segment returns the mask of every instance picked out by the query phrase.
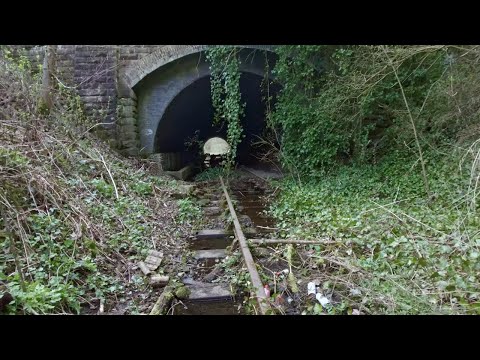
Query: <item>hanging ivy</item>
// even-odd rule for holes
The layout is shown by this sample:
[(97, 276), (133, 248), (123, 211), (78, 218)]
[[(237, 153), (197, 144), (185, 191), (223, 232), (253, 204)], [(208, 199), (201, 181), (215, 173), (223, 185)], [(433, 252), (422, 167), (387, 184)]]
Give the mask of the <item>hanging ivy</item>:
[(227, 162), (230, 167), (234, 165), (238, 146), (244, 136), (241, 123), (241, 119), (244, 114), (245, 104), (241, 104), (240, 81), (240, 72), (239, 67), (240, 63), (239, 54), (239, 49), (231, 46), (216, 46), (207, 50), (206, 57), (210, 64), (211, 78), (211, 90), (212, 102), (214, 109), (214, 115), (213, 124), (218, 125), (226, 122), (227, 126), (227, 141), (232, 148), (227, 157)]

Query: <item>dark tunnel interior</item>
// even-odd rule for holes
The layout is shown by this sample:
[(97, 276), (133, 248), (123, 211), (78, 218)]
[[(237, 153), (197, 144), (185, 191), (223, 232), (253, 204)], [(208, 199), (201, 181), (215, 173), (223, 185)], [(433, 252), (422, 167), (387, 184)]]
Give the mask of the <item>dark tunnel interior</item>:
[[(195, 160), (199, 161), (198, 154), (200, 148), (194, 146), (189, 148), (186, 144), (197, 135), (197, 139), (203, 142), (214, 136), (219, 136), (226, 139), (226, 124), (214, 127), (212, 123), (214, 112), (211, 98), (210, 77), (206, 76), (196, 81), (184, 89), (168, 106), (159, 124), (156, 135), (156, 151), (162, 153), (184, 153), (183, 160), (184, 165)], [(245, 137), (240, 144), (237, 150), (237, 163), (250, 166), (261, 165), (258, 160), (258, 147), (252, 146), (252, 142), (257, 140), (256, 135), (261, 137), (266, 127), (265, 117), (266, 105), (263, 99), (264, 93), (261, 88), (263, 77), (252, 73), (242, 72), (240, 80), (240, 88), (242, 99), (242, 103), (246, 103), (242, 125)], [(269, 90), (274, 102), (280, 86), (272, 83)]]

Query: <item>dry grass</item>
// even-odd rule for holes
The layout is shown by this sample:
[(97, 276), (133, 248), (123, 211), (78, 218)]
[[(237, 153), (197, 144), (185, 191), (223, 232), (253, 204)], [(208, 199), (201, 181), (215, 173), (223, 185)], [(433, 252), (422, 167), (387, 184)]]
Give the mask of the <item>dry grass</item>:
[[(31, 287), (38, 283), (52, 292), (71, 285), (82, 290), (69, 301), (104, 307), (106, 312), (113, 311), (121, 299), (136, 312), (147, 312), (154, 295), (135, 270), (137, 261), (147, 249), (162, 249), (166, 256), (163, 266), (165, 272), (173, 271), (179, 266), (183, 244), (181, 240), (190, 230), (188, 224), (179, 224), (175, 219), (178, 205), (170, 197), (175, 185), (168, 180), (151, 176), (149, 170), (152, 165), (148, 161), (122, 158), (89, 131), (95, 119), (85, 117), (77, 98), (65, 93), (65, 89), (53, 89), (55, 106), (50, 115), (44, 115), (36, 108), (40, 85), (38, 78), (9, 61), (0, 58), (0, 198), (4, 230), (0, 231), (0, 274), (11, 291), (17, 273), (24, 279), (23, 288), (14, 303), (15, 311), (30, 313), (70, 313), (74, 309), (65, 301), (59, 301), (50, 311), (33, 306), (28, 307), (29, 296), (34, 296)], [(60, 251), (64, 263), (51, 267), (45, 259), (45, 253), (70, 240), (74, 243)], [(72, 276), (85, 258), (93, 256), (97, 275), (82, 269), (73, 281)], [(102, 195), (96, 184), (113, 185), (115, 196)], [(113, 283), (120, 285), (126, 292), (106, 291)], [(38, 228), (37, 216), (49, 218), (44, 228)], [(60, 284), (52, 285), (52, 278), (61, 277)], [(39, 280), (40, 271), (46, 271), (45, 279)], [(59, 229), (56, 235), (49, 226)], [(88, 283), (98, 279), (99, 284)], [(92, 245), (96, 255), (92, 255)], [(98, 293), (102, 293), (100, 302)]]

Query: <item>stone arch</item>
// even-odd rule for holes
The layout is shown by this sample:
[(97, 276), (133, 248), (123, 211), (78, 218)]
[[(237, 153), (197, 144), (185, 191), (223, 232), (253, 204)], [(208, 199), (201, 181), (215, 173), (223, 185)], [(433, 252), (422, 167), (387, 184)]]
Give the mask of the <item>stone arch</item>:
[[(140, 63), (133, 66), (125, 72), (124, 83), (132, 93), (130, 97), (136, 99), (136, 121), (139, 143), (140, 154), (149, 155), (156, 152), (156, 137), (158, 127), (164, 113), (173, 100), (185, 89), (197, 81), (210, 75), (209, 67), (202, 52), (209, 47), (202, 45), (178, 46), (165, 46), (143, 59), (139, 60)], [(240, 71), (250, 73), (263, 77), (265, 68), (265, 57), (259, 56), (253, 56), (246, 61), (242, 61)], [(264, 46), (245, 46), (246, 49), (258, 49), (271, 51), (272, 47)]]
[[(121, 78), (123, 85), (131, 89), (139, 82), (149, 74), (161, 67), (169, 63), (186, 56), (204, 51), (213, 45), (164, 45), (150, 54), (136, 61), (132, 64), (124, 69)], [(242, 48), (273, 51), (273, 45), (233, 45)]]

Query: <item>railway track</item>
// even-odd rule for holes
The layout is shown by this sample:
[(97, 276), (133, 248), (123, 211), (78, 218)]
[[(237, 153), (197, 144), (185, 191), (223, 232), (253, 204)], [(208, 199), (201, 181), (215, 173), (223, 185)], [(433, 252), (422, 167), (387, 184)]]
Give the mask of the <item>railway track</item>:
[[(227, 186), (222, 178), (214, 182), (210, 182), (208, 186), (197, 189), (198, 202), (202, 205), (203, 215), (208, 218), (208, 226), (199, 231), (189, 239), (190, 258), (186, 261), (191, 264), (189, 274), (182, 279), (189, 291), (189, 298), (176, 304), (173, 313), (180, 315), (198, 315), (242, 314), (241, 302), (232, 291), (229, 283), (223, 282), (216, 277), (220, 270), (219, 264), (224, 260), (228, 253), (226, 249), (238, 245), (242, 253), (244, 262), (249, 272), (253, 287), (251, 295), (256, 299), (256, 309), (258, 314), (265, 314), (269, 313), (270, 306), (257, 271), (256, 266), (247, 244), (246, 239), (267, 237), (273, 229), (273, 222), (262, 213), (267, 204), (266, 197), (270, 191), (259, 185), (259, 180), (250, 174), (244, 173), (244, 177), (231, 181)], [(229, 216), (233, 221), (233, 227), (225, 227), (225, 220)]]

